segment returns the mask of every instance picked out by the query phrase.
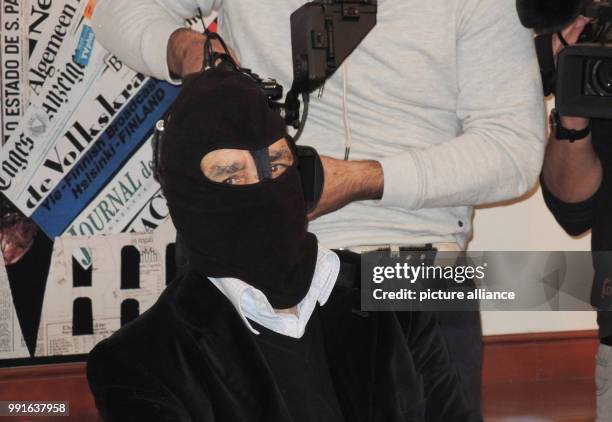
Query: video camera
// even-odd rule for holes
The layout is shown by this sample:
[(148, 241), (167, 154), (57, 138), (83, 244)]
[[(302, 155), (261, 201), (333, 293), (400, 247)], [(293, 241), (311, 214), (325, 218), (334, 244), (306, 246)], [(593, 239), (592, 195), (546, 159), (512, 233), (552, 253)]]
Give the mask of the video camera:
[(556, 107), (561, 114), (571, 116), (577, 116), (612, 119), (612, 3), (608, 1), (586, 7), (584, 12), (585, 16), (593, 19), (581, 36), (577, 45), (567, 47), (558, 55), (558, 70), (556, 96)]
[[(204, 68), (212, 66), (224, 66), (243, 72), (252, 78), (265, 92), (273, 109), (278, 110), (284, 118), (287, 125), (299, 130), (294, 139), (298, 139), (307, 117), (307, 107), (310, 93), (319, 88), (331, 77), (346, 59), (376, 25), (377, 7), (377, 0), (315, 0), (304, 5), (291, 14), (290, 18), (291, 30), (293, 73), (293, 82), (284, 103), (281, 102), (283, 95), (283, 87), (274, 79), (261, 77), (248, 69), (239, 67), (232, 58), (222, 39), (216, 34), (208, 33), (204, 57)], [(212, 51), (211, 39), (218, 39), (225, 49), (225, 53), (216, 53)], [(304, 113), (300, 120), (300, 110), (299, 95), (304, 101)]]
[[(561, 115), (612, 119), (612, 1), (608, 0), (599, 1), (587, 0), (517, 0), (519, 16), (526, 27), (535, 29), (540, 35), (536, 43), (545, 86), (545, 95), (555, 92), (556, 108)], [(552, 33), (559, 32), (581, 14), (592, 19), (581, 35), (576, 45), (565, 47), (558, 56), (556, 67), (554, 63), (551, 38)]]

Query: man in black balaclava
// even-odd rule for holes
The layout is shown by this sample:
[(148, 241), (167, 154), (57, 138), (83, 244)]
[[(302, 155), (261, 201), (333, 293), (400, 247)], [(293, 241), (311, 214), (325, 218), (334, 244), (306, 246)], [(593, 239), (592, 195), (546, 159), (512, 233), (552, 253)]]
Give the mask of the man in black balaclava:
[[(317, 256), (317, 242), (315, 236), (307, 232), (306, 206), (302, 192), (300, 178), (293, 155), (293, 146), (286, 132), (286, 126), (278, 114), (267, 106), (267, 100), (260, 88), (245, 75), (238, 72), (215, 70), (195, 78), (188, 85), (189, 95), (181, 96), (174, 105), (165, 129), (165, 139), (161, 168), (165, 192), (174, 224), (183, 238), (188, 250), (189, 259), (197, 269), (207, 276), (238, 278), (261, 290), (275, 308), (290, 308), (304, 297), (310, 285)], [(216, 181), (212, 175), (206, 177), (204, 165), (220, 167), (228, 159), (218, 152), (223, 150), (229, 159), (226, 167), (237, 164), (242, 173), (255, 173), (253, 180), (237, 179), (233, 184), (250, 185), (238, 188), (224, 180), (231, 176), (240, 176), (241, 172), (225, 173), (225, 179)], [(282, 169), (272, 170), (279, 167), (279, 162), (270, 162), (270, 146), (287, 150), (289, 158), (281, 161)], [(236, 158), (231, 150), (248, 151), (247, 156)]]
[(188, 269), (168, 287), (151, 309), (98, 345), (90, 353), (86, 372), (99, 411), (107, 421), (213, 421), (318, 422), (470, 421), (479, 419), (469, 412), (436, 323), (429, 313), (360, 312), (359, 280), (342, 272), (337, 255), (318, 246), (316, 237), (307, 231), (306, 208), (293, 144), (280, 117), (268, 107), (266, 96), (250, 78), (236, 71), (212, 69), (191, 77), (171, 110), (164, 134), (161, 164), (162, 185), (174, 223), (185, 244), (189, 258)]

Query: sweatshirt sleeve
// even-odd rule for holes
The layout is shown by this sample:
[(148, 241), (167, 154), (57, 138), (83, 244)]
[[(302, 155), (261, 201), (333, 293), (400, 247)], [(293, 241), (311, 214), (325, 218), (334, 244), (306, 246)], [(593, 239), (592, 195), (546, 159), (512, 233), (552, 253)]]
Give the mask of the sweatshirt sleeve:
[(204, 17), (221, 7), (222, 0), (101, 0), (95, 8), (93, 18), (93, 27), (98, 41), (108, 50), (118, 57), (131, 68), (146, 75), (174, 83), (180, 82), (171, 77), (167, 64), (167, 45), (171, 34), (179, 28), (184, 27), (184, 20), (196, 15), (199, 7)]
[(382, 205), (411, 209), (465, 206), (491, 203), (517, 197), (528, 191), (537, 181), (543, 158), (545, 139), (545, 121), (541, 82), (532, 33), (520, 26), (514, 2), (494, 0), (458, 0), (456, 53), (457, 91), (456, 112), (461, 125), (461, 134), (448, 142), (423, 149), (414, 149), (381, 160), (385, 182)]

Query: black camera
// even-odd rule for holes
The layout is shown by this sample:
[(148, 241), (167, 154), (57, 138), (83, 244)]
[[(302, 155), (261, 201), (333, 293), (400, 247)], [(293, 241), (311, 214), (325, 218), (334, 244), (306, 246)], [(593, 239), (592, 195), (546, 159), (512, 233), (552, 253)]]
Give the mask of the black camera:
[(267, 78), (263, 79), (256, 74), (253, 74), (253, 76), (260, 87), (267, 97), (272, 108), (275, 109), (279, 106), (277, 104), (283, 97), (283, 87), (275, 79), (271, 78)]
[[(535, 39), (544, 86), (545, 95), (556, 93), (556, 108), (562, 115), (612, 119), (612, 0), (517, 0), (517, 8), (520, 20), (525, 27), (535, 29), (540, 35)], [(565, 47), (560, 53), (555, 64), (552, 48), (552, 34), (557, 33), (561, 41), (565, 43), (561, 31), (581, 14), (591, 19), (581, 35), (576, 45)]]
[[(274, 78), (262, 78), (250, 69), (241, 67), (234, 59), (221, 36), (217, 33), (206, 30), (206, 41), (203, 47), (203, 72), (212, 67), (219, 68), (224, 68), (228, 70), (240, 72), (252, 79), (261, 89), (268, 99), (269, 106), (273, 109), (284, 115), (284, 104), (282, 103), (283, 95), (283, 87)], [(213, 51), (212, 44), (213, 39), (217, 41), (222, 45), (224, 52)], [(290, 125), (296, 128), (299, 126), (299, 118), (295, 121), (287, 121), (287, 125)]]
[(375, 26), (377, 21), (377, 0), (318, 0), (307, 3), (291, 14), (291, 30), (294, 79), (292, 89), (301, 92), (312, 92), (323, 84), (339, 67)]
[(300, 138), (308, 112), (309, 94), (323, 85), (334, 73), (375, 26), (377, 22), (378, 0), (313, 0), (298, 9), (290, 16), (293, 66), (293, 82), (285, 102), (285, 120), (289, 123), (299, 121), (300, 104), (298, 98), (301, 94), (304, 104), (303, 117), (295, 138)]
[(591, 4), (584, 9), (584, 15), (594, 20), (585, 29), (576, 45), (564, 48), (558, 56), (556, 90), (556, 107), (562, 115), (612, 119), (612, 2), (606, 1)]
[[(276, 79), (270, 78), (263, 78), (258, 75), (247, 68), (240, 68), (239, 70), (244, 74), (250, 77), (262, 90), (268, 99), (268, 104), (273, 110), (277, 111), (282, 115), (284, 115), (284, 104), (282, 103), (283, 97), (283, 86), (278, 83)], [(287, 124), (297, 128), (299, 122), (287, 122)]]
[[(324, 84), (376, 25), (377, 20), (378, 0), (315, 0), (305, 4), (292, 13), (290, 18), (293, 68), (293, 82), (283, 104), (283, 88), (274, 78), (263, 79), (249, 69), (240, 67), (234, 60), (223, 40), (218, 34), (207, 32), (207, 40), (204, 46), (204, 58), (203, 69), (220, 66), (241, 72), (251, 77), (265, 92), (272, 108), (279, 111), (285, 120), (286, 124), (299, 130), (295, 137), (296, 141), (300, 136), (307, 117), (308, 110), (309, 94)], [(225, 52), (221, 53), (213, 51), (212, 44), (213, 39), (220, 42)], [(300, 119), (300, 95), (305, 105)]]

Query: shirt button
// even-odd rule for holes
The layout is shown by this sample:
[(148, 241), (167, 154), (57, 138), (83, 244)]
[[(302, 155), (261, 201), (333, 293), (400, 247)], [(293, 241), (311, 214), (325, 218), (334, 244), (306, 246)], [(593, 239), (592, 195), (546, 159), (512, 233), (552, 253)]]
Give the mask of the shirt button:
[(459, 220), (458, 222), (458, 226), (461, 227), (465, 226), (464, 225), (463, 221)]

